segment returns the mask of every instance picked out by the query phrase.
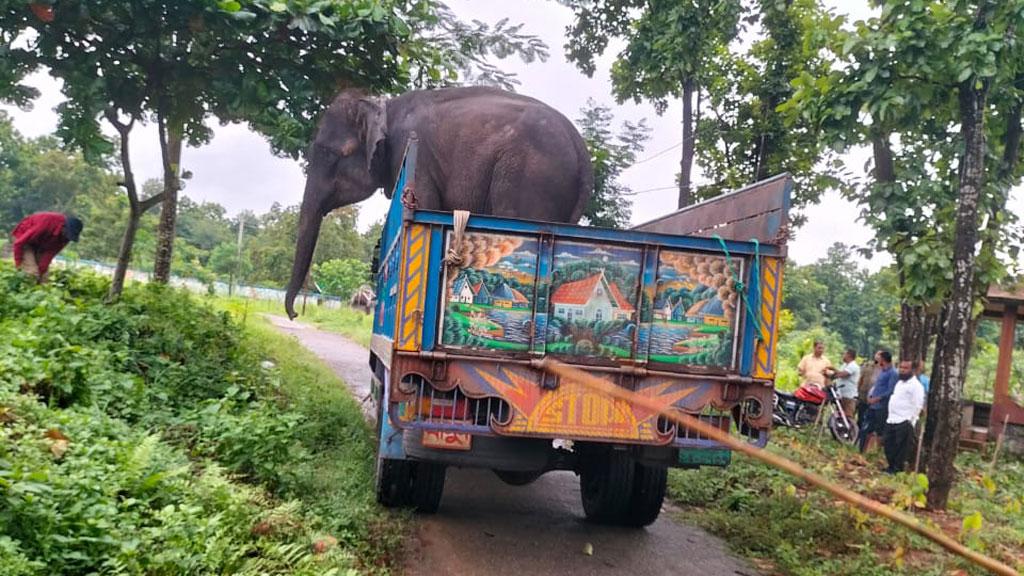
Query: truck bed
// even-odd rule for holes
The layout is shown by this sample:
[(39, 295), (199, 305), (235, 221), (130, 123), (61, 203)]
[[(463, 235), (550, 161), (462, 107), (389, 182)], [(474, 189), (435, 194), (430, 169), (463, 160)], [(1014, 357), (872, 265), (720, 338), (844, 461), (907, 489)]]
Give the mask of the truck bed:
[(408, 166), (398, 184), (384, 229), (378, 271), (378, 306), (375, 317), (371, 363), (382, 386), (388, 390), (385, 404), (397, 426), (439, 433), (582, 439), (684, 447), (714, 447), (714, 443), (615, 401), (595, 397), (570, 382), (560, 382), (534, 368), (537, 360), (549, 355), (690, 412), (745, 433), (753, 442), (764, 443), (770, 423), (771, 390), (775, 371), (775, 340), (785, 248), (779, 245), (722, 239), (716, 236), (684, 236), (638, 230), (615, 230), (472, 214), (459, 240), (453, 213), (416, 210), (405, 183), (414, 166)]

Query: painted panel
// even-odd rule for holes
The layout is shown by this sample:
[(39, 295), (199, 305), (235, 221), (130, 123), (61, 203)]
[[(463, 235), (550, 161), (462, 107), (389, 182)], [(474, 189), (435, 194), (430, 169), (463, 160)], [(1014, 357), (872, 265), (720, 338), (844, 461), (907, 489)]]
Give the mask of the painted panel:
[(641, 249), (604, 244), (556, 241), (554, 245), (553, 269), (548, 308), (547, 353), (579, 357), (629, 358), (633, 355), (637, 323), (637, 310)]
[(453, 348), (529, 352), (533, 330), (533, 317), (538, 255), (538, 242), (536, 238), (503, 234), (472, 233), (465, 233), (462, 244), (458, 250), (463, 262), (462, 268), (449, 270), (445, 281), (445, 303), (442, 324), (442, 345)]
[(644, 264), (642, 274), (641, 302), (636, 357), (637, 363), (643, 363), (649, 360), (649, 354), (653, 315), (657, 286), (658, 258), (658, 248), (649, 245), (644, 252)]
[[(439, 326), (439, 315), (443, 296), (440, 289), (442, 284), (443, 250), (430, 250), (428, 256), (427, 281), (427, 287), (423, 326), (423, 333), (422, 350), (433, 350), (437, 343), (437, 330)], [(432, 226), (430, 233), (430, 246), (443, 246), (443, 232), (440, 226)]]
[[(534, 374), (522, 368), (507, 366), (473, 366), (459, 372), (465, 382), (476, 380), (476, 387), (505, 399), (512, 408), (512, 418), (505, 426), (492, 421), (492, 428), (501, 435), (604, 439), (663, 444), (671, 441), (671, 434), (660, 434), (657, 429), (657, 412), (604, 396), (572, 381), (562, 380), (555, 390), (544, 390), (536, 384)], [(651, 378), (638, 385), (638, 393), (656, 400), (663, 407), (676, 406), (682, 409), (697, 411), (708, 404), (717, 388), (711, 383), (684, 383), (676, 380)]]
[(761, 265), (761, 316), (760, 337), (757, 342), (753, 376), (759, 378), (774, 379), (776, 370), (776, 354), (778, 331), (778, 319), (781, 309), (781, 295), (783, 271), (783, 260), (776, 258), (763, 258)]
[(733, 260), (731, 271), (725, 256), (682, 251), (662, 250), (659, 255), (658, 280), (653, 307), (648, 361), (711, 367), (732, 368), (735, 363), (739, 295), (734, 290), (735, 278), (742, 277), (742, 261)]
[(540, 248), (539, 253), (536, 292), (536, 300), (534, 304), (534, 318), (535, 326), (531, 348), (531, 352), (536, 355), (542, 355), (546, 353), (546, 337), (549, 317), (548, 311), (552, 271), (554, 238), (544, 234), (540, 239), (539, 244)]
[(406, 351), (418, 351), (421, 345), (423, 318), (426, 294), (430, 227), (422, 224), (412, 224), (406, 232), (403, 278), (401, 285), (402, 300), (400, 321), (396, 340), (398, 349)]

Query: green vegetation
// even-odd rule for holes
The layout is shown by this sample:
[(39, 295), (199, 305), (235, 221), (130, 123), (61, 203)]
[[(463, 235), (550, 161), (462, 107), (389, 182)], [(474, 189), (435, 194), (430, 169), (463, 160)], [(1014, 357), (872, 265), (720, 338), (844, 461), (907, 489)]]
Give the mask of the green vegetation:
[(217, 312), (185, 293), (158, 286), (129, 287), (118, 304), (102, 304), (110, 281), (93, 276), (57, 271), (48, 286), (38, 287), (0, 263), (0, 564), (7, 574), (28, 575), (62, 573), (157, 574), (206, 573), (269, 574), (312, 574), (385, 571), (399, 534), (395, 524), (375, 506), (372, 493), (372, 434), (341, 382), (294, 342), (252, 322), (244, 332), (227, 313)]
[(352, 258), (328, 260), (314, 266), (312, 272), (318, 290), (323, 293), (338, 296), (344, 300), (349, 298), (360, 286), (372, 282), (369, 262)]
[[(321, 329), (342, 335), (365, 347), (369, 348), (373, 326), (373, 316), (351, 308), (343, 304), (340, 308), (330, 308), (318, 305), (316, 297), (310, 296), (304, 310), (301, 296), (297, 303), (297, 310), (300, 315), (296, 320), (314, 325)], [(217, 298), (213, 300), (217, 306), (224, 308), (245, 322), (251, 316), (257, 316), (261, 314), (271, 314), (284, 316), (283, 304), (278, 302), (235, 298)]]
[(609, 107), (600, 105), (592, 99), (588, 99), (586, 106), (582, 108), (577, 122), (591, 156), (594, 172), (594, 190), (584, 211), (584, 217), (589, 225), (613, 228), (625, 228), (629, 226), (631, 211), (630, 188), (619, 182), (622, 172), (634, 164), (650, 135), (650, 129), (642, 118), (639, 123), (623, 122), (619, 134), (612, 136), (612, 114)]
[[(705, 468), (698, 470), (675, 470), (670, 473), (670, 497), (683, 507), (682, 517), (725, 539), (733, 549), (751, 558), (763, 572), (799, 575), (832, 575), (947, 574), (958, 568), (976, 573), (960, 560), (885, 521), (860, 512), (798, 482), (786, 474), (742, 455), (735, 455), (729, 468)], [(969, 546), (1024, 570), (1024, 462), (1002, 460), (993, 474), (987, 474), (989, 455), (970, 452), (959, 455), (958, 466), (962, 479), (952, 494), (949, 512), (929, 512), (922, 509), (928, 479), (910, 474), (892, 476), (881, 473), (882, 457), (877, 451), (864, 459), (852, 449), (823, 438), (819, 443), (813, 433), (775, 430), (768, 450), (795, 460), (803, 466), (853, 490), (905, 510), (959, 538)]]

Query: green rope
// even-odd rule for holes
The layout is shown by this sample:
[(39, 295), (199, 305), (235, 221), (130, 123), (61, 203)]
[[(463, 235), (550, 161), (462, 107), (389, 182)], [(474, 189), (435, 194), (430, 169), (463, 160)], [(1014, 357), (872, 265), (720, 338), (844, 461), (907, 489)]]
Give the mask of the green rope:
[[(718, 234), (711, 236), (718, 241), (725, 255), (728, 269), (732, 277), (734, 290), (740, 295), (749, 316), (754, 323), (757, 337), (760, 338), (762, 331), (762, 323), (761, 312), (759, 303), (760, 291), (755, 289), (753, 296), (753, 305), (747, 294), (746, 286), (736, 272), (733, 266), (731, 255), (724, 240)], [(752, 286), (757, 288), (760, 280), (760, 245), (758, 239), (751, 239), (755, 246), (753, 263), (751, 271)]]

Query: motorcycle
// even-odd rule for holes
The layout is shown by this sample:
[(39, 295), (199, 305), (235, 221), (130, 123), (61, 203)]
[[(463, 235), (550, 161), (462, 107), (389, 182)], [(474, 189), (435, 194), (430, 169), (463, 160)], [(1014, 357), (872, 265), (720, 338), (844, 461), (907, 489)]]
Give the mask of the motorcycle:
[(792, 394), (776, 391), (774, 399), (773, 425), (799, 429), (819, 422), (823, 410), (832, 409), (826, 421), (827, 426), (834, 439), (842, 443), (849, 444), (856, 443), (859, 431), (852, 414), (846, 414), (834, 387), (829, 385), (823, 389), (815, 384), (804, 383)]

